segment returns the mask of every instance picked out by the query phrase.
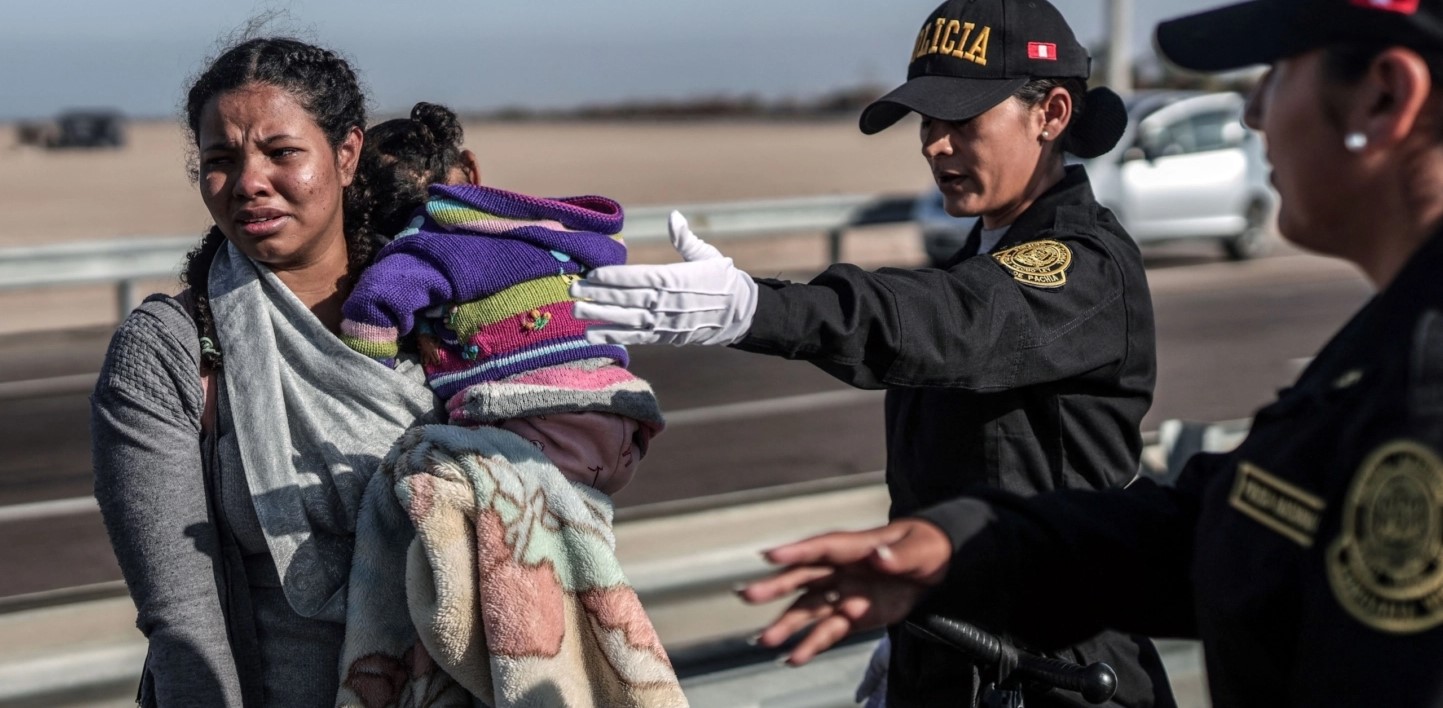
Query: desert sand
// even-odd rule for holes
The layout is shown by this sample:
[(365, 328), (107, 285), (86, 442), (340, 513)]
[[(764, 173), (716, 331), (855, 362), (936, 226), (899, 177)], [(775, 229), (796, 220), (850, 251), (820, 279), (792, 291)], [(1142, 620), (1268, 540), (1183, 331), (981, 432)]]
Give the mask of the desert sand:
[[(612, 197), (628, 207), (840, 194), (919, 193), (932, 183), (919, 152), (915, 122), (907, 122), (877, 136), (862, 136), (853, 120), (800, 121), (630, 123), (467, 123), (465, 143), (479, 154), (485, 182), (494, 186), (548, 196), (594, 193)], [(134, 122), (129, 127), (127, 146), (120, 150), (48, 151), (15, 145), (13, 126), (0, 125), (0, 248), (146, 236), (200, 235), (211, 222), (188, 175), (186, 137), (176, 122)], [(0, 292), (0, 334), (115, 323), (116, 291), (109, 285)], [(825, 261), (826, 243), (820, 234), (719, 243), (743, 268), (765, 275), (819, 268)], [(867, 229), (845, 240), (844, 259), (869, 265), (918, 263), (921, 256), (914, 228)], [(667, 245), (633, 247), (632, 262), (663, 262), (675, 259)], [(141, 292), (178, 290), (175, 279), (141, 284)]]
[[(594, 193), (612, 197), (627, 206), (658, 205), (829, 194), (858, 194), (919, 191), (930, 182), (918, 150), (915, 126), (903, 125), (876, 136), (862, 136), (852, 120), (816, 122), (532, 123), (466, 124), (466, 144), (480, 155), (485, 182), (497, 187), (550, 196)], [(185, 132), (174, 122), (131, 123), (128, 144), (124, 149), (55, 151), (15, 147), (13, 126), (0, 126), (0, 247), (78, 241), (141, 235), (162, 236), (200, 234), (210, 223), (188, 174)]]

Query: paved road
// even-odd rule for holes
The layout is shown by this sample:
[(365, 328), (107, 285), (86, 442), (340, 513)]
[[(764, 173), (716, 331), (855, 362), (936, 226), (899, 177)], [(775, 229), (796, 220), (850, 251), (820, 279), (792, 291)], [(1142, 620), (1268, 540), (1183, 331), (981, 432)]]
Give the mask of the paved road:
[[(634, 371), (652, 381), (673, 421), (654, 446), (637, 481), (617, 497), (626, 506), (875, 470), (882, 468), (881, 395), (847, 389), (808, 365), (721, 349), (634, 348)], [(1175, 248), (1149, 256), (1149, 267), (1158, 323), (1160, 370), (1155, 406), (1143, 424), (1149, 430), (1165, 419), (1218, 420), (1244, 417), (1271, 397), (1368, 296), (1368, 287), (1346, 266), (1293, 253), (1241, 264), (1218, 261), (1210, 252)], [(0, 401), (0, 506), (83, 496), (90, 493), (85, 394)], [(97, 515), (91, 513), (0, 523), (0, 597), (118, 578)], [(0, 337), (0, 383), (96, 372), (109, 333), (85, 330)]]

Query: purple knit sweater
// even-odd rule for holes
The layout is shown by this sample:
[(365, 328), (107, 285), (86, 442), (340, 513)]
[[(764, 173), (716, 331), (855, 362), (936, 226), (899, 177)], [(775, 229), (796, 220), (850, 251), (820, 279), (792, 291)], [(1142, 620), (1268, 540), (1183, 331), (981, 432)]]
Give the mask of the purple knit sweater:
[(376, 263), (365, 272), (343, 307), (343, 338), (355, 349), (384, 361), (394, 356), (396, 342), (415, 328), (417, 316), (434, 306), (469, 302), (543, 276), (580, 273), (599, 266), (623, 264), (627, 250), (617, 236), (624, 220), (621, 205), (607, 198), (592, 196), (548, 199), (474, 185), (432, 185), (429, 202), (417, 211), (410, 226), (379, 252)]

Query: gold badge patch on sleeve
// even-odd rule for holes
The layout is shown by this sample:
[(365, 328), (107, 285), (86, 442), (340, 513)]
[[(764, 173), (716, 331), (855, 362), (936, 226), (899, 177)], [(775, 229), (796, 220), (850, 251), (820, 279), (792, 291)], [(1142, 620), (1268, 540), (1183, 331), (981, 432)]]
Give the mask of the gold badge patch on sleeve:
[(993, 254), (994, 258), (1011, 273), (1014, 279), (1025, 284), (1043, 288), (1060, 288), (1066, 283), (1066, 272), (1072, 264), (1072, 254), (1069, 248), (1062, 243), (1054, 240), (1040, 240), (1022, 244)]
[(1366, 458), (1353, 480), (1345, 502), (1340, 532), (1327, 551), (1327, 569), (1330, 586), (1340, 605), (1359, 621), (1379, 631), (1400, 634), (1419, 632), (1443, 624), (1443, 461), (1429, 448), (1413, 441), (1401, 440), (1384, 444)]

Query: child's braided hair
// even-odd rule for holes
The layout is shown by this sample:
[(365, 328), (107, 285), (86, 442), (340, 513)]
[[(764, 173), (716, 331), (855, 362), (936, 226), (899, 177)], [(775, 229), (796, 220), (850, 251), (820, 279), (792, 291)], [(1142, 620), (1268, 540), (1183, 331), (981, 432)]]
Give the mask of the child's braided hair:
[(379, 123), (368, 130), (357, 170), (371, 188), (371, 221), (378, 233), (391, 237), (404, 229), (414, 210), (426, 201), (428, 184), (447, 182), (448, 173), (461, 164), (463, 130), (455, 113), (444, 106), (420, 101), (413, 107), (409, 118), (399, 118)]

